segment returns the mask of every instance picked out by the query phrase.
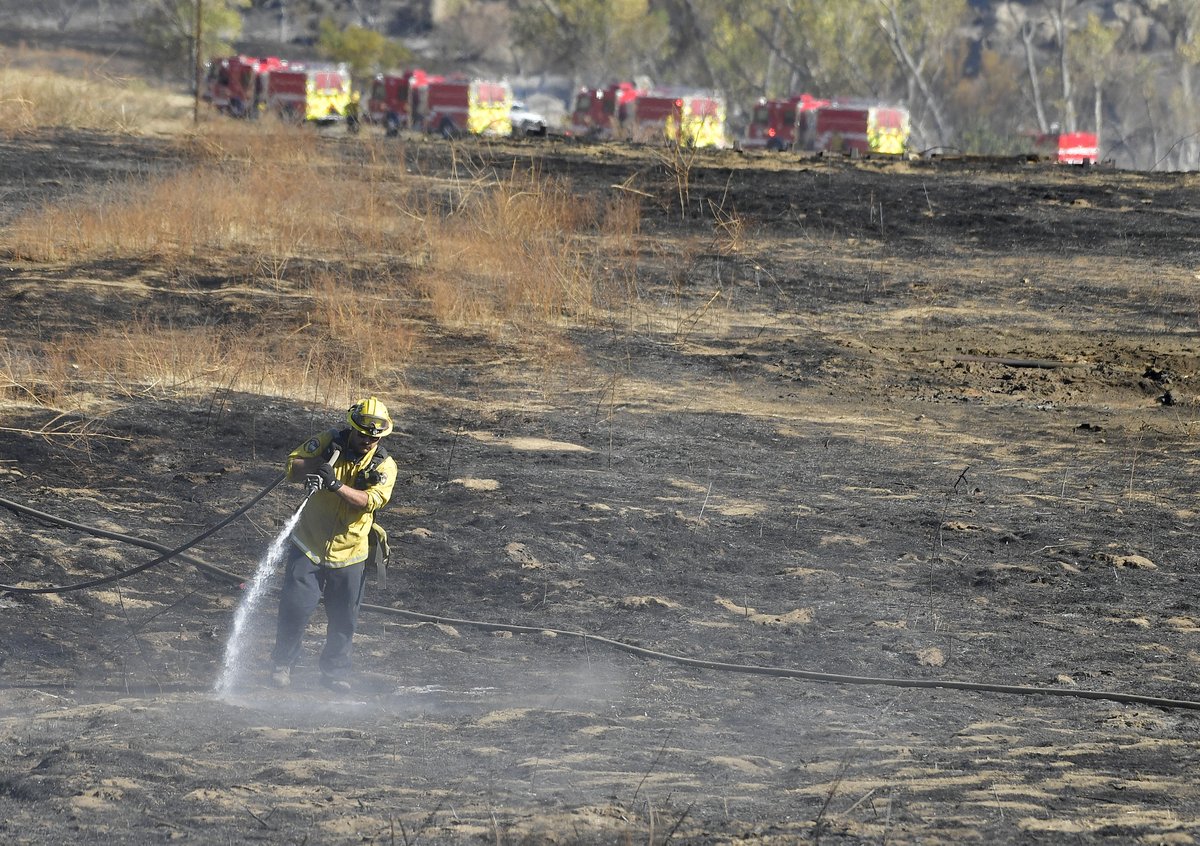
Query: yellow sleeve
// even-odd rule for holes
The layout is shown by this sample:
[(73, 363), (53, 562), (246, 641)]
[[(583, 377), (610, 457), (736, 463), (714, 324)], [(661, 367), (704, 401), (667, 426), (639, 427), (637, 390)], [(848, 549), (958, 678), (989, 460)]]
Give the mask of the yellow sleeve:
[(333, 438), (333, 432), (325, 432), (313, 436), (297, 447), (289, 454), (287, 462), (287, 479), (292, 482), (303, 481), (295, 474), (295, 459), (308, 459), (322, 454)]
[(373, 512), (380, 509), (390, 501), (396, 480), (397, 467), (393, 458), (389, 457), (381, 463), (377, 469), (380, 478), (379, 482), (367, 488), (368, 502), (367, 510)]

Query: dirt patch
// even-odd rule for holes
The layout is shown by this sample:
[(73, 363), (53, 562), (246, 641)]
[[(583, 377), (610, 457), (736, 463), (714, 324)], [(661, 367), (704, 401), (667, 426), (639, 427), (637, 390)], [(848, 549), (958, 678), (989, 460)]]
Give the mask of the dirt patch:
[[(644, 196), (637, 308), (603, 325), (566, 330), (572, 356), (548, 363), (521, 339), (494, 346), (428, 325), (426, 352), (390, 393), (404, 416), (393, 449), (402, 475), (385, 520), (397, 554), (386, 587), (370, 584), (352, 695), (335, 696), (316, 684), (311, 649), (292, 689), (279, 694), (250, 672), (227, 699), (212, 694), (239, 591), (180, 561), (83, 593), (0, 597), (5, 633), (0, 694), (0, 834), (12, 843), (187, 840), (352, 843), (764, 842), (927, 843), (1193, 842), (1200, 834), (1200, 801), (1189, 764), (1200, 756), (1193, 710), (1064, 697), (829, 683), (705, 668), (624, 652), (576, 631), (685, 659), (886, 679), (963, 681), (1199, 699), (1194, 520), (1198, 233), (1195, 178), (984, 161), (857, 162), (719, 153), (697, 157), (682, 204), (675, 177), (653, 149), (555, 143), (473, 146), (468, 153), (500, 174), (533, 160), (590, 200), (636, 189)], [(107, 396), (95, 437), (38, 436), (56, 414), (7, 390), (0, 433), (0, 497), (170, 546), (199, 533), (276, 479), (287, 450), (337, 415), (274, 397)], [(42, 266), (0, 263), (5, 336), (21, 342), (96, 327), (131, 294), (104, 284), (133, 275), (124, 264)], [(153, 142), (75, 135), (9, 140), (0, 145), (0, 180), (37, 186), (0, 197), (0, 220), (12, 220), (32, 198), (51, 198), (176, 155)], [(9, 584), (72, 582), (149, 560), (151, 552), (0, 509), (0, 555)], [(296, 488), (281, 488), (193, 554), (246, 578), (300, 499)], [(200, 318), (247, 283), (234, 256), (205, 270), (206, 292), (168, 275), (138, 297)], [(455, 165), (449, 144), (412, 143), (411, 169), (435, 179)], [(265, 657), (272, 626), (271, 602), (251, 625), (249, 652)]]

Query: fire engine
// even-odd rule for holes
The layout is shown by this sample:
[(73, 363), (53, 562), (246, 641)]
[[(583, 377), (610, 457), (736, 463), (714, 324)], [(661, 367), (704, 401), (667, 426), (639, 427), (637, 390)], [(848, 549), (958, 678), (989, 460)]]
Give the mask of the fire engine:
[(664, 90), (654, 90), (637, 94), (626, 104), (622, 124), (626, 135), (636, 141), (649, 141), (661, 139), (687, 146), (700, 147), (722, 147), (726, 145), (725, 107), (722, 99), (714, 95)]
[(907, 144), (910, 130), (909, 113), (904, 107), (860, 104), (834, 101), (832, 103), (797, 112), (796, 148), (810, 151), (819, 151), (902, 154)]
[(419, 90), (430, 82), (442, 81), (444, 77), (432, 75), (420, 69), (412, 69), (395, 74), (378, 74), (373, 80), (367, 102), (367, 114), (370, 121), (384, 126), (387, 135), (394, 136), (403, 128), (414, 127), (413, 112)]
[(443, 79), (432, 79), (417, 88), (411, 119), (413, 125), (422, 127), (425, 131), (451, 137), (463, 134), (490, 135), (508, 137), (511, 133), (510, 111), (513, 97), (511, 87), (506, 81), (494, 81), (461, 77), (452, 77)]
[(624, 138), (643, 142), (663, 139), (695, 147), (726, 146), (725, 103), (719, 96), (702, 93), (661, 89), (641, 89), (628, 82), (620, 82), (599, 89), (583, 88), (577, 94), (570, 122), (570, 130), (573, 135), (593, 139)]
[(261, 71), (257, 79), (255, 103), (257, 109), (275, 114), (286, 119), (324, 124), (342, 121), (353, 98), (350, 73), (346, 65), (326, 66), (310, 66), (286, 63), (281, 67)]
[(779, 99), (760, 98), (753, 108), (750, 121), (739, 145), (744, 149), (765, 149), (775, 151), (787, 151), (795, 144), (797, 122), (799, 113), (830, 104), (830, 100), (813, 98), (809, 93), (802, 93)]
[(1096, 134), (1083, 132), (1055, 133), (1039, 134), (1034, 136), (1034, 150), (1037, 154), (1054, 157), (1057, 162), (1065, 164), (1093, 164), (1099, 160), (1098, 138)]
[(593, 140), (607, 140), (615, 137), (627, 104), (637, 96), (645, 92), (628, 82), (618, 82), (603, 88), (582, 88), (577, 92), (569, 124), (569, 130), (572, 135)]
[(256, 86), (260, 73), (284, 67), (286, 62), (276, 57), (255, 57), (238, 55), (214, 60), (208, 63), (203, 97), (220, 112), (236, 117), (243, 117), (253, 114)]

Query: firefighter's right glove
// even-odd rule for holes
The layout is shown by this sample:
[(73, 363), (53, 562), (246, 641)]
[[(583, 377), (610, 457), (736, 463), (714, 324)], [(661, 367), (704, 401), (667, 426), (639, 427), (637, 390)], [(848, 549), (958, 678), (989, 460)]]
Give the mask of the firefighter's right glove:
[(315, 474), (320, 480), (322, 488), (331, 491), (335, 491), (342, 487), (343, 483), (337, 479), (330, 464), (326, 462), (317, 467)]

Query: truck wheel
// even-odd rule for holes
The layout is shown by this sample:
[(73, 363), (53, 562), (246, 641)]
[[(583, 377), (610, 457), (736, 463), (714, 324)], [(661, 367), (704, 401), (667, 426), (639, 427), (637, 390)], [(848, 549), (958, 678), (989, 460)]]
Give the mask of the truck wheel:
[(385, 137), (396, 137), (399, 133), (399, 117), (394, 113), (389, 113), (385, 120)]
[(452, 139), (456, 137), (458, 133), (457, 129), (452, 121), (448, 119), (444, 119), (439, 126), (439, 132), (443, 138)]

